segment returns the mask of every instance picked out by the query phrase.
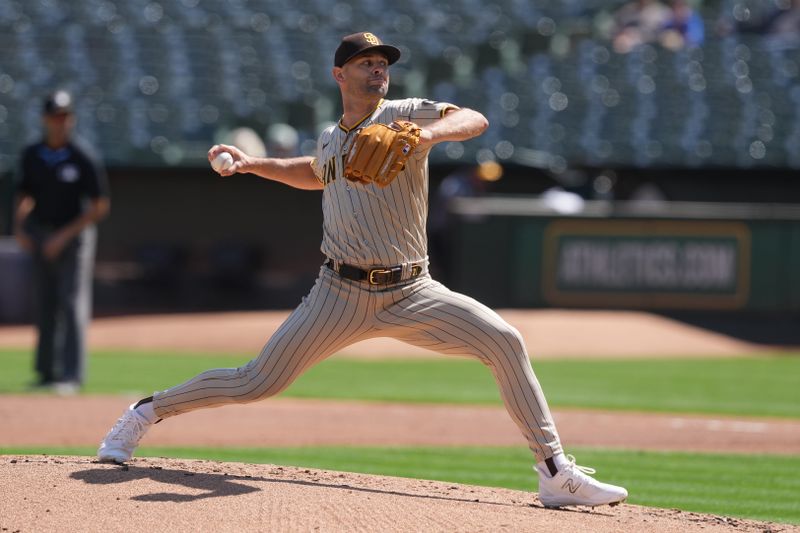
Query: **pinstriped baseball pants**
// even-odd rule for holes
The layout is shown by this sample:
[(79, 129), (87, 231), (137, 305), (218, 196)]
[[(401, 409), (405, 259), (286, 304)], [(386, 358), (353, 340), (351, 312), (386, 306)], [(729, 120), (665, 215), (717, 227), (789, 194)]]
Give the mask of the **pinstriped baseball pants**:
[(464, 295), (451, 291), (426, 275), (404, 284), (380, 288), (342, 278), (326, 267), (322, 267), (318, 279), (310, 292), (268, 341), (258, 357), (241, 367), (206, 371), (182, 384), (155, 394), (153, 406), (158, 417), (165, 418), (197, 409), (236, 403), (254, 402), (277, 394), (285, 389), (308, 368), (353, 343), (375, 337), (390, 337), (444, 354), (465, 355), (477, 358), (492, 371), (507, 410), (526, 438), (538, 462), (562, 451), (560, 441), (544, 395), (533, 371), (520, 334), (491, 309)]

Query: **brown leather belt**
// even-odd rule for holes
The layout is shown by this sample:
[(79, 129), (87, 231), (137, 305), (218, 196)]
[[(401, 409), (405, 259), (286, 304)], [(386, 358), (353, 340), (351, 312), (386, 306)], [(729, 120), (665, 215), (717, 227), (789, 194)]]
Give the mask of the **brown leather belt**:
[(423, 271), (423, 266), (419, 263), (411, 264), (411, 274), (406, 279), (403, 279), (403, 266), (379, 267), (365, 270), (355, 266), (342, 263), (337, 264), (334, 260), (329, 259), (323, 264), (341, 276), (341, 277), (355, 281), (366, 281), (371, 285), (386, 285), (393, 284), (413, 279), (421, 275)]

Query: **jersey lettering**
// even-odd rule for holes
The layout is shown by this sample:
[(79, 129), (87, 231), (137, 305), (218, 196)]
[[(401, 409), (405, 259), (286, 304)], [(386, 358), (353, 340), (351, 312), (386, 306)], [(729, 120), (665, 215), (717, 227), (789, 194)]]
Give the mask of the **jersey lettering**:
[(325, 186), (335, 181), (337, 176), (337, 165), (337, 161), (341, 156), (333, 156), (324, 163), (323, 168), (322, 184)]

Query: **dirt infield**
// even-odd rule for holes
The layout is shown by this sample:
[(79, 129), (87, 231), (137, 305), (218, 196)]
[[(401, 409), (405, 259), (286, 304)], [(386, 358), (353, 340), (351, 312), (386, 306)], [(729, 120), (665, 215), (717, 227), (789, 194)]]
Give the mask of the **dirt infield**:
[[(565, 511), (542, 509), (533, 493), (426, 481), (263, 465), (163, 459), (135, 459), (128, 468), (99, 464), (82, 457), (0, 457), (0, 531), (231, 531), (515, 531), (626, 531), (649, 532), (721, 531), (758, 532), (800, 531), (794, 526), (627, 505)], [(250, 405), (192, 412), (154, 427), (141, 443), (145, 446), (429, 445), (525, 446), (524, 440), (502, 407), (410, 405), (275, 399)], [(644, 313), (577, 311), (502, 311), (502, 315), (522, 332), (533, 358), (604, 357), (729, 357), (775, 350)], [(800, 454), (800, 422), (789, 420), (605, 412), (561, 409), (554, 413), (565, 446), (600, 446), (605, 448)], [(287, 313), (269, 312), (107, 318), (94, 321), (90, 336), (91, 348), (158, 349), (256, 354)], [(132, 398), (113, 396), (24, 396), (0, 396), (0, 446), (94, 446)], [(369, 358), (438, 356), (392, 340), (377, 339), (349, 347), (342, 355)], [(30, 347), (35, 339), (32, 327), (0, 327), (0, 347)]]
[[(387, 404), (310, 400), (273, 399), (248, 405), (231, 406), (188, 413), (154, 426), (141, 444), (148, 446), (203, 446), (232, 447), (353, 445), (376, 446), (526, 446), (523, 437), (502, 407)], [(795, 420), (687, 415), (651, 414), (559, 409), (553, 412), (563, 442), (570, 447), (591, 447), (709, 452), (800, 454), (800, 421)], [(95, 396), (56, 398), (45, 396), (1, 396), (0, 417), (4, 429), (0, 434), (0, 446), (96, 446), (111, 424), (132, 400), (113, 396)]]
[[(774, 347), (757, 345), (650, 313), (625, 311), (544, 310), (499, 310), (500, 315), (520, 331), (533, 358), (646, 357), (729, 357), (757, 352), (775, 351)], [(267, 311), (133, 316), (96, 319), (90, 328), (89, 343), (92, 348), (145, 349), (166, 349), (257, 354), (266, 341), (289, 314), (283, 311)], [(440, 357), (430, 352), (392, 339), (371, 339), (344, 349), (343, 355), (359, 357)], [(0, 347), (27, 347), (33, 345), (36, 336), (31, 326), (2, 326), (0, 330)]]
[(263, 531), (522, 532), (584, 531), (601, 532), (711, 532), (720, 531), (759, 532), (800, 531), (794, 526), (623, 504), (615, 507), (581, 508), (550, 510), (543, 508), (532, 493), (439, 482), (267, 465), (160, 459), (136, 459), (127, 467), (99, 464), (82, 457), (2, 456), (0, 460), (0, 486), (13, 489), (0, 492), (0, 529), (5, 532), (48, 532), (209, 531), (222, 532)]

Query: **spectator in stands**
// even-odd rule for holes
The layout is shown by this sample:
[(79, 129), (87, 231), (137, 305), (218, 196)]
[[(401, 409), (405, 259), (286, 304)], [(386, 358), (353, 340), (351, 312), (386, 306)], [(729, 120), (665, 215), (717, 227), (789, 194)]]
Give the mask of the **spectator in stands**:
[(82, 384), (85, 372), (85, 332), (90, 318), (92, 277), (96, 234), (94, 224), (106, 216), (110, 208), (108, 186), (104, 170), (88, 148), (83, 147), (72, 138), (75, 121), (72, 95), (60, 89), (46, 98), (43, 110), (44, 139), (25, 148), (21, 155), (21, 173), (17, 191), (17, 205), (14, 224), (16, 237), (21, 247), (32, 254), (34, 283), (37, 295), (37, 319), (38, 337), (35, 361), (35, 369), (38, 375), (37, 386), (52, 388), (59, 393), (77, 392)]
[(717, 32), (724, 36), (733, 32), (744, 33), (755, 33), (767, 36), (771, 44), (777, 46), (796, 47), (800, 46), (800, 0), (791, 0), (791, 2), (772, 0), (740, 12), (726, 11), (717, 23)]
[(701, 16), (692, 8), (686, 0), (670, 0), (670, 17), (666, 22), (662, 28), (659, 37), (659, 42), (665, 47), (672, 50), (677, 50), (687, 47), (691, 48), (701, 46), (704, 40), (704, 23)]
[(778, 10), (771, 19), (767, 28), (767, 31), (774, 45), (784, 45), (788, 47), (797, 47), (800, 43), (800, 0), (793, 0), (787, 8)]
[(431, 206), (428, 229), (430, 241), (431, 264), (440, 269), (437, 276), (445, 282), (451, 281), (452, 269), (451, 247), (452, 231), (455, 221), (450, 212), (450, 207), (454, 199), (465, 197), (478, 197), (486, 195), (489, 191), (492, 184), (502, 177), (503, 169), (501, 165), (494, 161), (488, 161), (472, 166), (459, 169), (445, 177), (442, 181), (437, 190)]
[(659, 37), (660, 33), (671, 17), (670, 9), (658, 0), (635, 0), (622, 6), (614, 15), (614, 28), (612, 32), (613, 49), (620, 53), (628, 53), (641, 44), (656, 42)]

